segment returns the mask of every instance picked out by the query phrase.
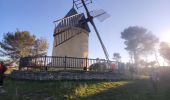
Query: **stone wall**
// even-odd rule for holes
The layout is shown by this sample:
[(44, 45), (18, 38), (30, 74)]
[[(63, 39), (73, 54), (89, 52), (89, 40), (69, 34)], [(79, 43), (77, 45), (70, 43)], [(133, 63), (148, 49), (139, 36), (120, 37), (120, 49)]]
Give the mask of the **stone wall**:
[(35, 80), (118, 80), (127, 79), (129, 78), (125, 75), (119, 74), (115, 74), (111, 72), (96, 72), (80, 71), (66, 71), (50, 72), (36, 72), (20, 71), (14, 71), (11, 75), (12, 78), (18, 79)]

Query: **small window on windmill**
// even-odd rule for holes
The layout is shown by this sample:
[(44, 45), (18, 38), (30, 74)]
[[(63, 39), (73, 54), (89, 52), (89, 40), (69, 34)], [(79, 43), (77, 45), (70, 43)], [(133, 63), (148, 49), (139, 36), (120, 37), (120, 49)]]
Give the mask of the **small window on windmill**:
[(59, 34), (58, 37), (58, 43), (61, 43), (61, 34)]

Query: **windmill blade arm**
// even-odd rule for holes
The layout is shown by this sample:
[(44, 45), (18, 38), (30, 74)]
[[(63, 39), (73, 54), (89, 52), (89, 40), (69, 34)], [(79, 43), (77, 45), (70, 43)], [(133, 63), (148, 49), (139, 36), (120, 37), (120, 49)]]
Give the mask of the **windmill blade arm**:
[(110, 15), (106, 13), (100, 16), (95, 17), (101, 22), (102, 22), (109, 18), (110, 16)]
[(98, 17), (102, 15), (107, 13), (105, 12), (102, 13), (94, 16), (93, 15), (94, 19), (96, 17)]
[(90, 12), (90, 14), (94, 17), (92, 18), (96, 18), (101, 22), (102, 22), (110, 17), (110, 13), (109, 15), (107, 12), (102, 9), (98, 10), (95, 10)]
[(94, 29), (101, 44), (105, 55), (106, 59), (109, 60), (109, 56), (107, 51), (103, 43), (103, 41), (102, 41), (98, 31), (94, 23), (93, 18), (90, 14), (90, 13), (86, 5), (84, 0), (81, 0), (82, 3), (87, 14), (87, 16), (89, 20), (89, 21), (92, 25)]
[(97, 29), (92, 19), (90, 22), (92, 25), (96, 33), (100, 43), (104, 52), (106, 58), (109, 62), (109, 55), (105, 46), (103, 42)]
[[(76, 7), (78, 9), (82, 7), (83, 7), (82, 1), (81, 0), (73, 0), (73, 3)], [(86, 5), (93, 3), (92, 2), (92, 0), (83, 0), (83, 1), (85, 4)]]

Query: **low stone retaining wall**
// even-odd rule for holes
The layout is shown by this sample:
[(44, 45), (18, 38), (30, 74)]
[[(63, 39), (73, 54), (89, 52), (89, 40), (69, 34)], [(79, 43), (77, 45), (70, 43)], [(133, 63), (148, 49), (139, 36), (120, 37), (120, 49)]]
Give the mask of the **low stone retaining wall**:
[(118, 80), (127, 79), (129, 78), (125, 75), (119, 74), (115, 74), (111, 72), (93, 72), (83, 71), (81, 72), (77, 71), (79, 72), (73, 71), (75, 72), (70, 71), (66, 71), (50, 72), (36, 72), (20, 71), (14, 71), (11, 75), (12, 78), (18, 79), (35, 80)]

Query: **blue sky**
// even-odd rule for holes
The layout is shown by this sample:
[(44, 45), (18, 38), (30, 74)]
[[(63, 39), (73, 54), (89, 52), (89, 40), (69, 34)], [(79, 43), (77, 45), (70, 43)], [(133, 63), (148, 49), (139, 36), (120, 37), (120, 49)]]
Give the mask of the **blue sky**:
[[(96, 25), (98, 28), (103, 41), (108, 51), (111, 59), (114, 52), (120, 52), (123, 61), (128, 61), (129, 58), (126, 50), (124, 50), (125, 46), (123, 42), (124, 42), (120, 37), (120, 33), (126, 28), (130, 26), (141, 26), (146, 28), (154, 34), (160, 38), (160, 40), (170, 41), (170, 8), (169, 3), (170, 5), (170, 0), (93, 0), (93, 4), (89, 5), (88, 6), (90, 10), (104, 9), (106, 11), (112, 16), (103, 22), (102, 23), (95, 20)], [(57, 19), (64, 17), (67, 12), (71, 9), (72, 5), (72, 0), (0, 0), (0, 40), (2, 40), (3, 33), (14, 32), (18, 29), (22, 31), (25, 30), (29, 31), (34, 34), (38, 37), (45, 37), (49, 41), (50, 47), (47, 55), (51, 55), (52, 51), (53, 39), (53, 35), (54, 25), (52, 22)], [(89, 36), (89, 57), (94, 58), (104, 58), (104, 54), (98, 40), (96, 35), (92, 29), (92, 30)], [(84, 12), (83, 8), (79, 9), (78, 8), (78, 12)]]

